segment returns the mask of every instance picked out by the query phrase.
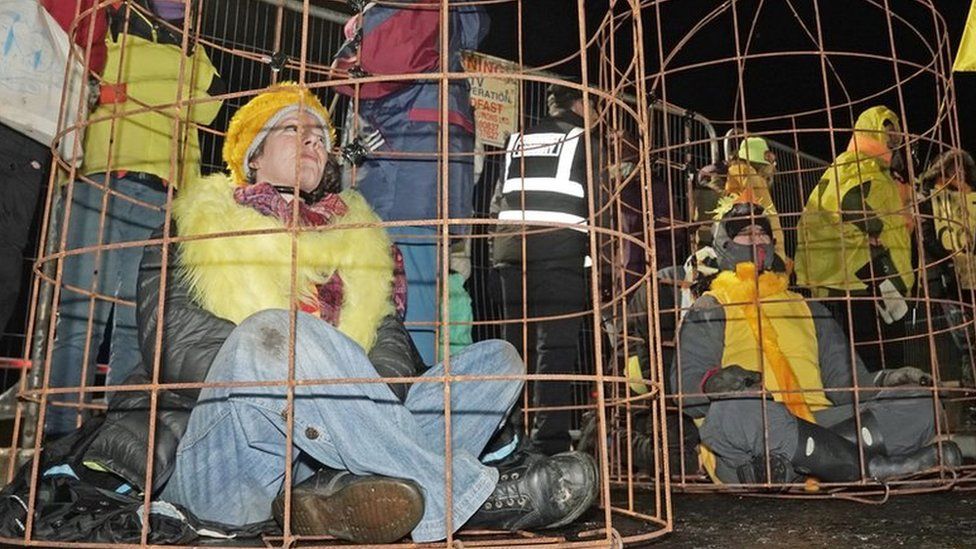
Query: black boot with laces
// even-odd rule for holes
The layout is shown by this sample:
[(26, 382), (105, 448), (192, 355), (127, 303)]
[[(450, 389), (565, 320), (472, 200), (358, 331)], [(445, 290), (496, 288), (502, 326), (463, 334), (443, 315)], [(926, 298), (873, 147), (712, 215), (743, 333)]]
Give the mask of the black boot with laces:
[(510, 531), (554, 528), (568, 524), (577, 518), (590, 507), (595, 499), (598, 479), (596, 464), (591, 456), (580, 452), (566, 452), (549, 457), (543, 456), (531, 456), (513, 465), (499, 469), (499, 479), (494, 491), (464, 526), (468, 528), (484, 528)]

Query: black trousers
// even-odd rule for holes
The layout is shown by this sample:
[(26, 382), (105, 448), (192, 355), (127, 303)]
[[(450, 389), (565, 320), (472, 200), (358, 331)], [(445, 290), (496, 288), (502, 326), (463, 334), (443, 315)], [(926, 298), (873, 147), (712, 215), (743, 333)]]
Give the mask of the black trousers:
[[(525, 270), (525, 284), (522, 266), (506, 266), (498, 268), (502, 289), (506, 320), (530, 319), (527, 323), (515, 322), (504, 326), (504, 337), (525, 357), (530, 374), (572, 374), (577, 372), (579, 332), (583, 321), (582, 315), (564, 319), (536, 321), (541, 317), (583, 312), (588, 296), (581, 257), (577, 264), (530, 263)], [(534, 414), (535, 434), (531, 442), (532, 449), (550, 455), (569, 450), (571, 442), (569, 433), (574, 410), (543, 410)], [(567, 381), (541, 381), (530, 384), (532, 407), (564, 407), (574, 405), (572, 382)], [(523, 295), (528, 312), (523, 311)], [(523, 335), (528, 343), (523, 349)]]
[(24, 250), (30, 238), (30, 232), (41, 188), (46, 184), (52, 155), (49, 148), (0, 123), (0, 332), (4, 329), (17, 305), (24, 273), (30, 267), (24, 263)]
[[(881, 318), (873, 301), (855, 299), (850, 302), (850, 315), (848, 315), (847, 303), (843, 300), (822, 302), (841, 325), (845, 334), (852, 334), (856, 352), (870, 372), (876, 372), (883, 368), (892, 369), (905, 366), (904, 362), (906, 341), (897, 339), (905, 337), (907, 316), (891, 324), (887, 324)], [(829, 298), (844, 298), (844, 293), (831, 290)], [(852, 293), (854, 297), (860, 294)]]

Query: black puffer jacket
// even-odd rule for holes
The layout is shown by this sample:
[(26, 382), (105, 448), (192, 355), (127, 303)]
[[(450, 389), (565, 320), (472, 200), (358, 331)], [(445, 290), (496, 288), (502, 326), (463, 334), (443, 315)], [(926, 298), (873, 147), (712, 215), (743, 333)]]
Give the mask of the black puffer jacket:
[[(179, 244), (172, 244), (169, 252), (159, 375), (160, 383), (199, 383), (205, 381), (212, 361), (235, 325), (212, 314), (195, 303), (180, 272)], [(144, 490), (148, 451), (151, 393), (147, 391), (119, 391), (113, 396), (105, 422), (85, 455), (85, 460), (97, 462), (138, 488)], [(177, 446), (186, 429), (190, 413), (196, 402), (200, 389), (164, 390), (158, 392), (152, 486), (154, 492), (162, 487), (172, 472)], [(144, 365), (127, 380), (128, 385), (151, 383), (154, 363), (162, 260), (161, 246), (150, 245), (145, 248), (139, 272), (137, 298), (137, 322)], [(392, 315), (381, 322), (375, 343), (368, 357), (382, 377), (410, 377), (426, 368), (401, 321)], [(405, 384), (390, 384), (391, 389), (403, 401), (409, 386)], [(161, 238), (161, 231), (157, 231), (153, 238)]]

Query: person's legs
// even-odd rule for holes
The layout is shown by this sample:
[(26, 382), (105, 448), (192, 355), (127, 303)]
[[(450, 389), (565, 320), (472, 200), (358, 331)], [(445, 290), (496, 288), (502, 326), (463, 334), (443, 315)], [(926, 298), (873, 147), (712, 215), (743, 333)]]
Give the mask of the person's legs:
[[(479, 456), (490, 438), (500, 426), (521, 392), (522, 380), (508, 380), (452, 382), (451, 387), (451, 429), (453, 454)], [(451, 358), (451, 375), (520, 375), (525, 373), (523, 364), (512, 346), (501, 340), (490, 340), (476, 343)], [(405, 404), (428, 442), (427, 448), (445, 462), (444, 385), (439, 382), (414, 383), (409, 392)], [(413, 532), (414, 540), (444, 538), (444, 520), (443, 497), (426, 499), (428, 508), (425, 517)], [(458, 528), (476, 511), (481, 501), (457, 501), (458, 478), (454, 478), (454, 527)], [(444, 365), (440, 364), (425, 373), (424, 377), (435, 378), (444, 375)]]
[[(581, 266), (555, 266), (543, 269), (532, 269), (527, 273), (529, 292), (529, 308), (533, 315), (542, 317), (582, 312), (585, 293), (584, 277)], [(570, 318), (543, 321), (538, 324), (535, 340), (535, 374), (576, 374), (579, 334), (583, 318), (578, 316)], [(571, 440), (569, 432), (574, 412), (568, 409), (535, 412), (532, 448), (548, 455), (553, 455), (570, 449)], [(533, 386), (532, 402), (534, 407), (568, 407), (574, 405), (572, 381), (536, 381)]]
[(50, 149), (12, 129), (0, 124), (0, 331), (4, 330), (17, 304), (21, 286), (22, 274), (25, 268), (24, 255), (41, 188), (46, 185), (51, 161)]
[(926, 390), (910, 391), (898, 391), (888, 390), (880, 393), (875, 399), (861, 404), (861, 410), (872, 412), (877, 421), (886, 454), (890, 456), (907, 455), (931, 443), (935, 435), (935, 405), (930, 393)]
[(417, 349), (426, 364), (435, 364), (438, 353), (436, 349), (435, 326), (437, 315), (437, 307), (438, 249), (436, 231), (433, 227), (390, 227), (388, 231), (391, 239), (399, 248), (403, 255), (405, 272), (407, 280), (407, 304), (405, 322)]
[[(112, 290), (105, 290), (111, 279), (105, 268), (110, 251), (89, 252), (65, 256), (63, 263), (61, 292), (49, 383), (49, 387), (75, 387), (81, 385), (84, 366), (88, 364), (85, 382), (90, 384), (94, 379), (94, 366), (112, 305), (98, 298), (91, 304), (91, 298), (80, 291), (92, 291), (111, 294)], [(71, 191), (70, 211), (63, 222), (67, 227), (65, 252), (105, 242), (106, 235), (99, 232), (105, 191), (79, 179), (65, 192)], [(47, 409), (45, 435), (57, 437), (75, 429), (78, 414), (76, 409), (60, 406), (51, 406)], [(83, 397), (79, 394), (63, 394), (50, 397), (53, 402), (79, 402)], [(109, 224), (110, 214), (106, 213), (104, 232)], [(91, 179), (100, 183), (103, 177), (97, 176)]]
[(850, 408), (842, 406), (838, 413), (819, 413), (816, 424), (797, 419), (781, 403), (769, 402), (765, 404), (766, 427), (762, 426), (762, 401), (755, 399), (732, 399), (712, 402), (701, 430), (702, 441), (719, 457), (719, 478), (724, 482), (735, 482), (739, 472), (751, 462), (754, 470), (763, 466), (765, 456), (791, 465), (785, 478), (792, 479), (794, 470), (830, 482), (849, 482), (864, 475), (882, 479), (906, 475), (940, 464), (951, 467), (959, 464), (959, 449), (951, 442), (944, 442), (941, 449), (929, 444), (934, 434), (934, 413), (931, 399), (925, 395), (904, 393), (899, 399), (885, 395), (862, 405), (862, 409), (871, 412), (879, 427), (884, 451), (871, 450), (865, 443), (863, 464), (857, 443), (836, 432), (839, 425), (823, 426), (850, 413)]
[[(501, 288), (503, 310), (503, 317), (508, 323), (502, 325), (502, 337), (515, 348), (519, 355), (525, 358), (527, 363), (532, 363), (526, 351), (534, 348), (534, 342), (531, 338), (532, 324), (523, 324), (520, 320), (525, 316), (523, 310), (523, 272), (521, 266), (502, 266), (496, 268)], [(528, 345), (523, 345), (525, 336), (528, 336)]]
[[(522, 380), (484, 380), (453, 382), (451, 388), (452, 439), (454, 443), (454, 451), (462, 450), (476, 456), (480, 454), (488, 440), (502, 423), (518, 396), (522, 385)], [(524, 367), (514, 348), (502, 340), (487, 340), (473, 344), (451, 358), (451, 374), (459, 376), (483, 376), (521, 375), (525, 373)], [(431, 381), (412, 385), (404, 404), (411, 412), (422, 430), (443, 453), (444, 445), (444, 383)], [(445, 366), (441, 363), (426, 372), (423, 377), (436, 378), (444, 375)]]
[[(283, 387), (250, 387), (246, 388), (207, 388), (202, 391), (178, 450), (175, 470), (161, 497), (182, 504), (202, 518), (238, 524), (269, 519), (271, 502), (279, 491), (285, 468), (286, 399)], [(414, 541), (429, 541), (444, 538), (444, 508), (436, 502), (443, 500), (445, 459), (428, 435), (430, 423), (425, 428), (382, 382), (296, 386), (293, 404), (295, 458), (301, 451), (323, 465), (361, 475), (370, 474), (411, 479), (421, 487), (427, 504), (422, 524), (414, 534)], [(245, 320), (230, 336), (215, 359), (208, 376), (209, 382), (285, 380), (288, 351), (288, 312), (266, 310)], [(300, 312), (296, 325), (295, 379), (378, 378), (360, 347), (323, 321)], [(480, 464), (472, 454), (458, 449), (453, 457), (454, 528), (460, 527), (494, 489), (499, 472)], [(487, 391), (478, 402), (504, 401), (507, 397)], [(500, 404), (496, 403), (485, 412), (494, 427)], [(411, 402), (422, 409), (427, 406), (420, 394)]]
[[(111, 216), (107, 221), (108, 242), (119, 243), (147, 240), (155, 229), (162, 225), (165, 217), (164, 209), (167, 196), (164, 188), (140, 180), (128, 178), (112, 178), (112, 189), (126, 196), (142, 201), (150, 207), (112, 196)], [(115, 304), (114, 309), (107, 385), (121, 384), (141, 362), (134, 306)], [(136, 286), (143, 245), (116, 249), (108, 255), (105, 267), (111, 280), (111, 287), (103, 290), (120, 299), (132, 302), (136, 301)]]
[[(121, 384), (141, 360), (138, 341), (134, 306), (111, 303), (99, 298), (95, 302), (91, 317), (92, 326), (90, 339), (88, 333), (90, 297), (67, 288), (73, 286), (88, 291), (94, 287), (97, 293), (132, 302), (136, 300), (136, 284), (142, 252), (142, 245), (69, 256), (65, 258), (62, 280), (63, 284), (54, 354), (52, 360), (51, 387), (80, 386), (86, 344), (89, 352), (86, 384), (92, 384), (95, 375), (94, 366), (110, 312), (114, 309), (110, 354), (108, 384)], [(108, 178), (110, 190), (155, 206), (137, 204), (110, 193), (105, 206), (104, 227), (99, 235), (103, 197), (107, 192), (82, 181), (75, 182), (72, 199), (71, 216), (68, 221), (67, 250), (97, 245), (130, 242), (145, 240), (163, 222), (166, 194), (162, 187), (154, 187), (138, 179)], [(55, 436), (74, 429), (77, 412), (69, 408), (51, 406), (47, 430)], [(67, 395), (56, 400), (78, 401), (78, 395)], [(94, 176), (93, 181), (102, 181), (104, 176)]]
[(744, 398), (713, 401), (700, 430), (701, 441), (715, 454), (718, 460), (717, 474), (722, 481), (728, 483), (740, 482), (736, 471), (766, 457), (778, 456), (788, 461), (795, 455), (798, 435), (797, 420), (782, 404), (775, 402), (765, 402), (766, 429), (763, 424), (763, 401), (755, 398)]

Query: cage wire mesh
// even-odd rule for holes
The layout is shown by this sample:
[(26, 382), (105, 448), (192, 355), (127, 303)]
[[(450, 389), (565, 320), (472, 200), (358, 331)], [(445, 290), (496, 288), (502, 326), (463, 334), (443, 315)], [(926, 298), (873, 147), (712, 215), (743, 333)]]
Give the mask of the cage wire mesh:
[[(467, 425), (451, 397), (506, 382), (524, 383), (516, 409), (526, 432), (540, 413), (569, 412), (574, 446), (588, 446), (598, 465), (598, 496), (591, 511), (558, 530), (505, 532), (460, 529), (446, 513), (447, 540), (433, 545), (606, 547), (648, 541), (671, 531), (672, 520), (665, 443), (664, 374), (655, 315), (624, 323), (636, 295), (646, 310), (657, 311), (653, 273), (656, 242), (667, 236), (671, 257), (687, 253), (689, 244), (673, 237), (693, 227), (693, 169), (716, 159), (719, 140), (706, 119), (648, 96), (644, 50), (648, 6), (632, 0), (594, 9), (582, 0), (567, 3), (562, 16), (572, 21), (574, 47), (543, 63), (525, 64), (523, 53), (549, 37), (524, 34), (520, 19), (532, 2), (377, 2), (373, 4), (436, 15), (437, 62), (414, 72), (388, 73), (339, 68), (332, 62), (349, 35), (343, 27), (366, 3), (251, 0), (203, 0), (181, 3), (182, 16), (165, 21), (147, 0), (78, 2), (69, 36), (93, 36), (97, 12), (114, 11), (108, 34), (109, 62), (104, 72), (86, 71), (95, 84), (87, 94), (62, 99), (61, 140), (87, 134), (55, 158), (43, 215), (24, 355), (33, 367), (22, 369), (5, 479), (21, 478), (25, 483), (23, 535), (3, 543), (39, 546), (46, 544), (34, 513), (51, 441), (77, 427), (95, 429), (115, 398), (138, 395), (149, 427), (144, 466), (122, 474), (148, 514), (172, 465), (156, 446), (168, 443), (166, 411), (203, 391), (281, 388), (283, 515), (290, 518), (298, 438), (317, 439), (320, 432), (297, 417), (303, 391), (376, 383), (376, 377), (310, 376), (300, 367), (305, 331), (300, 320), (299, 255), (302, 235), (422, 227), (412, 240), (436, 249), (436, 317), (405, 324), (433, 336), (436, 361), (445, 364), (442, 376), (401, 378), (400, 382), (435, 388), (444, 417), (429, 445), (443, 448), (443, 492), (426, 494), (427, 505), (450, 506), (458, 494), (452, 456), (472, 450), (443, 442)], [(272, 85), (295, 81), (327, 105), (342, 143), (331, 143), (334, 157), (360, 133), (367, 86), (438, 85), (440, 94), (424, 120), (435, 123), (434, 147), (426, 150), (388, 143), (381, 155), (394, 165), (418, 160), (436, 163), (435, 216), (312, 229), (295, 223), (276, 228), (236, 227), (182, 235), (171, 206), (203, 176), (226, 170), (221, 151), (229, 122), (239, 108)], [(240, 243), (276, 235), (287, 243), (287, 314), (275, 327), (286, 342), (276, 376), (216, 381), (173, 376), (163, 365), (177, 349), (166, 349), (170, 330), (180, 329), (166, 318), (183, 271), (169, 262), (196, 242)], [(525, 131), (547, 116), (547, 88), (554, 84), (576, 92), (593, 105), (584, 115), (586, 213), (582, 222), (508, 220), (491, 217), (490, 200), (503, 169), (508, 132), (476, 103), (478, 143), (457, 149), (452, 141), (466, 130), (453, 119), (450, 89), (488, 80), (513, 91), (505, 99), (512, 131)], [(587, 242), (585, 284), (580, 306), (553, 315), (534, 312), (506, 318), (487, 244), (504, 227), (522, 244), (536, 234), (583, 234)], [(511, 37), (512, 60), (486, 60), (458, 71), (444, 48), (453, 41), (452, 15), (484, 4), (511, 15), (490, 31)], [(451, 370), (465, 337), (481, 342), (505, 334), (522, 340), (528, 372)], [(530, 333), (538, 325), (563, 319), (578, 329), (577, 364), (562, 374), (535, 373)], [(467, 162), (480, 164), (469, 217), (452, 215), (452, 178)], [(465, 287), (473, 304), (470, 318), (451, 318), (452, 300), (468, 299), (449, 285), (458, 248), (471, 273)], [(286, 517), (280, 535), (264, 534), (266, 546), (342, 544), (337, 539), (298, 536)], [(573, 394), (568, 405), (554, 409), (533, 404), (531, 386), (553, 384)], [(137, 144), (156, 157), (132, 158), (135, 143), (118, 129), (136, 123), (150, 127), (157, 142)], [(651, 180), (656, 177), (669, 181), (668, 213), (652, 212)], [(98, 45), (90, 38), (72, 52), (67, 75), (76, 63), (88, 69)], [(159, 293), (148, 296), (134, 286), (139, 270), (158, 269)], [(169, 49), (168, 65), (148, 65), (139, 48), (151, 43)], [(123, 76), (135, 68), (171, 82), (165, 91)], [(636, 352), (650, 357), (650, 367), (627, 377), (627, 358)], [(147, 520), (130, 546), (155, 543)], [(351, 162), (342, 166), (344, 183), (354, 185), (360, 167)], [(78, 539), (79, 546), (107, 546)], [(100, 462), (101, 472), (120, 473)], [(300, 112), (315, 108), (302, 99)], [(85, 152), (85, 165), (72, 161)], [(126, 375), (142, 368), (146, 375)]]
[[(883, 499), (889, 495), (967, 487), (972, 479), (972, 294), (969, 287), (971, 217), (965, 206), (968, 187), (954, 187), (950, 179), (962, 161), (945, 162), (942, 155), (959, 149), (959, 134), (946, 23), (931, 2), (861, 1), (830, 7), (828, 2), (767, 1), (713, 2), (696, 6), (664, 1), (644, 2), (645, 19), (658, 43), (648, 45), (648, 90), (663, 100), (679, 103), (707, 117), (720, 136), (720, 165), (706, 169), (703, 163), (666, 171), (651, 181), (674, 199), (681, 188), (692, 201), (666, 205), (673, 213), (657, 232), (678, 252), (664, 262), (658, 250), (657, 302), (667, 387), (672, 487), (684, 491), (756, 492), (784, 497), (827, 497)], [(752, 281), (753, 293), (738, 294), (718, 292), (701, 249), (727, 245), (713, 241), (721, 196), (735, 194), (732, 172), (748, 162), (752, 194), (748, 198), (774, 209), (781, 231), (772, 227), (786, 260), (777, 270), (785, 272), (791, 292), (765, 294), (761, 282)], [(887, 434), (893, 446), (908, 432), (915, 438), (902, 452), (935, 443), (923, 470), (877, 481), (878, 469), (872, 462), (879, 450), (857, 434), (858, 472), (845, 478), (816, 482), (774, 468), (794, 458), (794, 442), (804, 448), (791, 424), (811, 412), (809, 420), (839, 432), (837, 414), (847, 417), (861, 433)], [(904, 219), (899, 261), (905, 278), (903, 313), (884, 318), (885, 296), (875, 287), (893, 273), (856, 256), (856, 250), (888, 246), (855, 229), (857, 218)], [(898, 135), (884, 147), (895, 152), (889, 175), (866, 169), (867, 142), (852, 138), (855, 129), (865, 130), (861, 113), (880, 104), (890, 109)], [(708, 368), (737, 364), (762, 373), (763, 382), (736, 404), (716, 399), (703, 410), (703, 361)], [(706, 140), (689, 142), (668, 118), (651, 145), (651, 159), (680, 158)], [(888, 372), (906, 366), (917, 367), (933, 380), (926, 386), (875, 388), (876, 372)], [(869, 200), (853, 207), (841, 202), (849, 188), (871, 180), (872, 187), (898, 190), (887, 207)], [(833, 318), (842, 329), (829, 337), (818, 328), (801, 337), (789, 331), (805, 316)], [(784, 356), (799, 377), (804, 359), (813, 362), (814, 378), (791, 385), (776, 372)], [(896, 418), (896, 409), (914, 398), (918, 407), (911, 417)], [(774, 158), (744, 140), (762, 136)], [(829, 356), (824, 346), (840, 338), (845, 352)], [(835, 267), (833, 281), (812, 274), (826, 265)], [(963, 459), (942, 447), (951, 440), (962, 449)], [(967, 234), (954, 244), (937, 235)], [(869, 372), (854, 366), (855, 352)], [(710, 288), (712, 297), (691, 305)], [(790, 304), (799, 305), (799, 312), (785, 313)], [(699, 263), (684, 262), (697, 251)], [(822, 348), (802, 351), (812, 341)]]
[[(143, 392), (151, 410), (159, 410), (166, 392), (200, 389), (205, 383), (173, 383), (160, 374), (159, 352), (151, 354), (150, 377), (127, 387), (111, 370), (117, 362), (100, 342), (125, 336), (120, 310), (134, 311), (137, 299), (93, 276), (78, 285), (64, 277), (72, 257), (109, 270), (114, 257), (153, 248), (163, 254), (186, 240), (174, 230), (169, 205), (198, 163), (202, 174), (222, 171), (223, 134), (235, 111), (268, 86), (283, 81), (299, 81), (327, 105), (345, 143), (357, 135), (363, 87), (375, 83), (434, 82), (444, 91), (460, 81), (486, 79), (514, 91), (514, 129), (522, 131), (545, 119), (547, 86), (557, 84), (580, 91), (595, 107), (584, 116), (591, 169), (588, 175), (586, 302), (568, 313), (507, 315), (489, 245), (499, 229), (514, 227), (522, 245), (533, 235), (573, 230), (567, 223), (528, 224), (492, 218), (491, 198), (506, 169), (504, 132), (458, 152), (450, 139), (461, 131), (455, 124), (438, 124), (435, 148), (427, 152), (387, 151), (392, 162), (437, 158), (437, 216), (368, 225), (392, 228), (422, 224), (431, 230), (414, 239), (437, 247), (437, 319), (407, 324), (433, 333), (437, 358), (449, 364), (457, 337), (481, 341), (516, 334), (529, 374), (507, 376), (525, 381), (518, 410), (525, 430), (540, 413), (559, 411), (533, 405), (531, 386), (550, 383), (569, 388), (573, 443), (595, 449), (600, 469), (599, 507), (561, 531), (527, 533), (455, 532), (445, 542), (472, 545), (614, 546), (651, 540), (672, 529), (670, 487), (686, 491), (734, 491), (794, 497), (881, 498), (896, 494), (969, 487), (972, 478), (973, 312), (969, 195), (945, 182), (956, 165), (950, 162), (925, 172), (939, 154), (958, 150), (959, 137), (945, 23), (930, 1), (861, 0), (830, 9), (821, 1), (680, 3), (657, 0), (610, 2), (608, 8), (567, 1), (564, 16), (575, 22), (576, 46), (553, 59), (526, 65), (525, 54), (549, 36), (525, 34), (520, 22), (531, 1), (490, 2), (494, 10), (511, 10), (490, 32), (512, 36), (511, 61), (475, 64), (462, 73), (440, 64), (419, 74), (368, 74), (336, 70), (332, 61), (345, 39), (343, 26), (358, 3), (206, 0), (187, 4), (188, 16), (175, 23), (155, 20), (145, 2), (122, 2), (118, 36), (124, 45), (147, 18), (155, 41), (161, 37), (182, 54), (175, 96), (150, 104), (135, 95), (106, 101), (93, 113), (63, 106), (62, 124), (64, 139), (138, 115), (158, 114), (170, 128), (163, 202), (156, 205), (68, 160), (82, 151), (57, 155), (44, 211), (24, 355), (34, 367), (22, 370), (5, 478), (46, 445), (44, 427), (55, 409), (73, 427), (106, 410), (106, 394)], [(870, 473), (871, 449), (858, 437), (858, 479), (835, 482), (773, 479), (779, 437), (774, 419), (783, 388), (764, 386), (752, 395), (759, 408), (758, 480), (715, 483), (708, 475), (702, 450), (700, 388), (683, 383), (688, 352), (707, 344), (679, 337), (697, 291), (687, 258), (712, 243), (713, 211), (726, 188), (722, 175), (703, 168), (736, 161), (744, 137), (763, 137), (776, 162), (766, 185), (782, 231), (782, 254), (795, 260), (802, 247), (801, 219), (809, 198), (838, 166), (862, 110), (883, 103), (899, 118), (898, 132), (912, 161), (904, 162), (901, 213), (910, 214), (912, 279), (899, 332), (873, 312), (884, 297), (859, 291), (819, 292), (797, 282), (795, 262), (785, 261), (790, 288), (836, 317), (849, 350), (840, 372), (854, 373), (853, 351), (863, 356), (871, 375), (848, 386), (801, 387), (796, 394), (852, 404), (855, 429), (870, 428), (865, 410), (878, 398), (869, 383), (877, 370), (916, 365), (935, 381), (910, 393), (926, 404), (915, 415), (931, 418), (922, 443), (958, 443), (967, 459), (962, 466), (939, 459), (923, 472), (877, 482)], [(579, 329), (576, 363), (570, 374), (533, 374), (532, 331), (540, 324), (568, 319)], [(54, 343), (71, 297), (81, 305), (79, 356), (70, 367), (76, 379), (58, 382)], [(278, 380), (292, 405), (299, 387), (366, 384), (365, 378), (300, 380), (294, 366), (300, 333), (294, 313), (288, 318), (288, 375)], [(455, 166), (471, 159), (478, 165), (470, 218), (447, 215)], [(147, 222), (157, 215), (164, 232), (112, 239), (108, 205), (125, 204)], [(456, 249), (466, 247), (471, 270), (464, 287), (471, 300), (471, 319), (450, 319), (451, 302), (461, 297), (447, 285)], [(73, 242), (70, 232), (74, 195), (94, 192), (95, 242)], [(292, 481), (293, 438), (306, 435), (291, 414), (285, 414), (288, 453), (281, 466), (285, 487)], [(404, 381), (437, 385), (448, 394), (460, 385), (490, 383), (483, 374)], [(71, 35), (94, 23), (85, 16), (114, 2), (79, 3)], [(756, 312), (761, 319), (765, 302), (723, 304), (723, 314)], [(455, 9), (486, 3), (430, 2), (443, 23)], [(283, 536), (264, 536), (267, 546), (284, 546), (299, 540), (287, 525)], [(5, 543), (41, 545), (28, 516), (23, 537)], [(767, 353), (756, 351), (747, 361), (770, 377)], [(432, 120), (450, 120), (448, 99), (442, 92)], [(34, 508), (39, 467), (30, 467), (28, 508)], [(208, 235), (223, 240), (258, 236), (261, 230)], [(91, 42), (72, 55), (87, 67), (93, 50)], [(154, 455), (147, 451), (144, 485), (152, 485)], [(478, 113), (479, 135), (499, 119)], [(745, 322), (717, 338), (751, 334)], [(758, 333), (779, 327), (776, 318), (759, 322)], [(451, 484), (451, 447), (445, 451), (446, 484)], [(450, 42), (451, 25), (439, 26), (441, 42)], [(356, 181), (357, 166), (344, 166), (346, 181)], [(110, 154), (100, 172), (119, 172)], [(444, 430), (458, 426), (448, 405)], [(190, 153), (194, 134), (199, 134), (199, 160)], [(148, 344), (157, 350), (165, 339), (156, 331)], [(334, 546), (339, 541), (318, 538), (301, 542)], [(929, 245), (936, 241), (948, 251), (934, 257)], [(152, 414), (150, 448), (160, 431)], [(889, 396), (908, 396), (908, 389), (888, 388)], [(301, 230), (285, 228), (294, 247)], [(150, 542), (145, 524), (136, 547)], [(220, 83), (206, 82), (210, 63)], [(112, 80), (92, 75), (104, 89)], [(528, 272), (516, 269), (524, 285)], [(869, 271), (867, 281), (884, 278)]]

